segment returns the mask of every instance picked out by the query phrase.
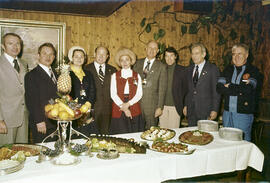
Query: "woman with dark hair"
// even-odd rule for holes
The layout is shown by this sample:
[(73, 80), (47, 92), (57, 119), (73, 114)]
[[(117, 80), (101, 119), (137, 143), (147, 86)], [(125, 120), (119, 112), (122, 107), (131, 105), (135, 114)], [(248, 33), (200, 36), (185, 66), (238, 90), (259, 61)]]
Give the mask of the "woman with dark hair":
[(186, 89), (185, 81), (184, 76), (184, 71), (185, 71), (184, 67), (177, 64), (179, 57), (179, 56), (175, 48), (171, 47), (169, 47), (165, 50), (164, 55), (165, 61), (167, 65), (168, 83), (168, 87), (166, 92), (163, 113), (159, 118), (159, 122), (160, 127), (167, 128), (178, 128), (180, 127), (180, 123), (183, 106), (183, 102)]
[[(86, 53), (84, 49), (82, 47), (78, 46), (74, 46), (69, 50), (68, 57), (71, 62), (71, 69), (70, 73), (72, 84), (72, 88), (70, 94), (70, 96), (74, 99), (78, 98), (78, 103), (83, 104), (87, 101), (91, 103), (91, 106), (93, 106), (95, 101), (96, 91), (95, 86), (94, 79), (92, 75), (89, 71), (87, 71), (82, 68), (86, 61)], [(87, 121), (83, 121), (83, 124), (78, 124), (79, 120), (77, 120), (74, 125), (75, 129), (79, 131), (85, 135), (88, 136), (93, 133), (98, 133), (98, 131), (95, 122), (92, 122), (88, 124)]]

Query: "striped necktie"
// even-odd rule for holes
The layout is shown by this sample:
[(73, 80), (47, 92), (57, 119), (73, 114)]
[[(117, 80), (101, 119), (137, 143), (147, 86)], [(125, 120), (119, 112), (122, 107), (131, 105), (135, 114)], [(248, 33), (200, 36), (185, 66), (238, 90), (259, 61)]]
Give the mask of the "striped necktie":
[(52, 80), (54, 83), (55, 85), (57, 82), (57, 81), (53, 72), (51, 68), (49, 69), (50, 75), (50, 76)]
[(104, 74), (102, 70), (102, 66), (100, 64), (99, 69), (99, 78), (101, 82), (102, 86), (104, 82)]

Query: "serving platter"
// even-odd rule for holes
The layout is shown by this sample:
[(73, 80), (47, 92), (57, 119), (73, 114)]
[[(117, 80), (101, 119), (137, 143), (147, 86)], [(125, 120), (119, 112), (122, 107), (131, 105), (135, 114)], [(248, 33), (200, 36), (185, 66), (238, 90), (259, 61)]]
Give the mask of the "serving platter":
[(74, 116), (73, 118), (69, 118), (65, 119), (64, 120), (58, 117), (54, 117), (45, 112), (46, 117), (53, 120), (58, 121), (71, 121), (76, 120), (82, 117), (83, 114), (77, 115), (79, 116)]
[(185, 144), (179, 143), (173, 143), (175, 142), (170, 143), (165, 141), (155, 141), (149, 149), (153, 151), (169, 154), (187, 155), (192, 154), (195, 150), (195, 148), (192, 148)]
[(140, 137), (145, 140), (151, 141), (160, 140), (166, 141), (172, 139), (175, 135), (176, 134), (174, 130), (169, 129), (165, 128), (155, 127), (152, 126), (150, 129), (143, 132)]
[(194, 130), (192, 131), (187, 131), (183, 133), (179, 136), (179, 141), (183, 143), (195, 145), (204, 145), (208, 144), (213, 141), (214, 138), (212, 134), (198, 130)]
[(45, 146), (40, 145), (28, 144), (13, 144), (11, 149), (15, 151), (23, 151), (26, 157), (27, 156), (35, 156), (39, 155), (41, 151), (45, 149), (46, 151), (47, 147)]
[(24, 162), (26, 161), (21, 161), (21, 162), (13, 160), (3, 160), (1, 161), (0, 162), (0, 176), (3, 175), (4, 175), (16, 172), (20, 170), (24, 167)]

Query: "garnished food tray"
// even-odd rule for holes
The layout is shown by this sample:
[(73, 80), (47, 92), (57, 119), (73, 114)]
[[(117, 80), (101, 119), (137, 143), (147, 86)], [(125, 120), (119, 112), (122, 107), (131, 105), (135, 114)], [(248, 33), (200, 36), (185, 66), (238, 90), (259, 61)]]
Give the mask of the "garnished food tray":
[(88, 138), (91, 139), (85, 144), (87, 145), (91, 145), (91, 151), (94, 152), (98, 152), (103, 149), (115, 149), (120, 153), (141, 153), (145, 154), (146, 152), (146, 146), (140, 144), (134, 141), (134, 139), (127, 139), (116, 137), (109, 136), (105, 135), (92, 135)]
[(201, 131), (199, 130), (194, 130), (192, 131), (187, 131), (183, 133), (179, 136), (179, 141), (184, 143), (196, 145), (205, 145), (213, 141), (214, 138), (210, 133)]
[(173, 154), (186, 155), (192, 154), (195, 150), (194, 148), (191, 148), (184, 144), (180, 143), (170, 143), (162, 141), (161, 142), (157, 141), (155, 141), (149, 149), (155, 151), (163, 153)]
[(152, 126), (149, 130), (145, 131), (141, 134), (141, 138), (145, 140), (155, 141), (156, 140), (162, 140), (164, 141), (172, 139), (175, 135), (176, 134), (174, 130), (169, 129), (165, 128), (154, 127)]

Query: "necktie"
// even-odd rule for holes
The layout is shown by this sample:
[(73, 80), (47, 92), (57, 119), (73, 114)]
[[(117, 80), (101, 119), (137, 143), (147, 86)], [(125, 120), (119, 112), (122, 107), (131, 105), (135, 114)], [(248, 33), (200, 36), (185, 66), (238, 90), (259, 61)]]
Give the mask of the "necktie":
[(147, 61), (147, 63), (146, 67), (145, 67), (143, 72), (147, 74), (150, 70), (150, 61)]
[(15, 58), (14, 61), (13, 60), (15, 70), (19, 73), (20, 72), (20, 68), (18, 64), (18, 62)]
[(99, 78), (101, 82), (102, 86), (104, 82), (104, 74), (102, 70), (102, 66), (100, 64), (99, 69)]
[(193, 78), (193, 82), (195, 87), (198, 81), (199, 75), (198, 67), (199, 68), (197, 64), (196, 68)]
[(56, 85), (57, 81), (51, 68), (49, 69), (50, 75), (50, 76), (52, 80)]

